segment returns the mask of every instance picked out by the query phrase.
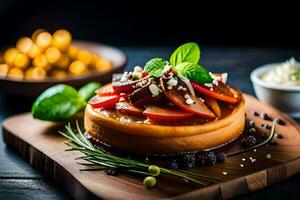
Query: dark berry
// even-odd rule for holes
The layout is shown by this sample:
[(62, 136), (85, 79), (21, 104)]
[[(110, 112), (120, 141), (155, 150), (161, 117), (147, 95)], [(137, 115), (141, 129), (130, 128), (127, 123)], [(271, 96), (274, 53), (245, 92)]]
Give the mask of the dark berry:
[(255, 116), (259, 116), (259, 113), (255, 111), (254, 110), (252, 114)]
[(277, 118), (276, 120), (277, 124), (281, 125), (285, 125), (287, 123), (280, 118)]
[(256, 145), (256, 139), (255, 137), (251, 135), (252, 136), (250, 136), (243, 138), (240, 144), (243, 148), (247, 147), (251, 147), (255, 145)]
[(223, 152), (219, 153), (219, 155), (217, 157), (217, 161), (222, 162), (226, 161), (227, 157), (227, 155)]
[(196, 162), (196, 157), (194, 153), (185, 153), (187, 154), (183, 154), (180, 160), (180, 163), (179, 164), (181, 168), (188, 169), (194, 167)]
[(206, 163), (205, 161), (206, 165), (212, 166), (215, 165), (216, 161), (216, 157), (214, 153), (213, 152), (209, 152), (206, 156)]
[(283, 139), (283, 135), (278, 133), (277, 136), (278, 139)]
[(266, 113), (264, 113), (261, 115), (262, 119), (270, 121), (273, 119)]
[(250, 126), (254, 126), (255, 124), (255, 122), (251, 120), (250, 119), (249, 124)]
[(278, 145), (276, 144), (278, 143), (273, 141), (268, 144), (273, 145), (275, 145), (273, 146)]
[(173, 169), (178, 169), (179, 165), (179, 162), (176, 160), (172, 160), (167, 163), (168, 168)]
[(117, 169), (107, 169), (109, 170), (105, 170), (106, 175), (115, 176), (119, 173), (118, 172)]
[(199, 166), (205, 166), (206, 162), (206, 155), (202, 153), (201, 154), (197, 156), (196, 164)]

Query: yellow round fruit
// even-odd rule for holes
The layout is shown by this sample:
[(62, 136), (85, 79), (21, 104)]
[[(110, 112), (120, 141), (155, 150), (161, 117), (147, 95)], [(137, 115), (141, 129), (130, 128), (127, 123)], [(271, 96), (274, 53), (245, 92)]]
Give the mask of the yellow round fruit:
[(92, 53), (91, 61), (90, 65), (94, 68), (96, 68), (96, 66), (98, 62), (99, 60), (100, 62), (101, 58), (99, 55), (93, 54)]
[(96, 67), (97, 71), (102, 72), (106, 72), (112, 69), (113, 67), (112, 62), (106, 59), (102, 58), (97, 62)]
[(12, 65), (14, 61), (17, 54), (18, 54), (18, 50), (15, 48), (10, 48), (6, 50), (4, 54), (4, 60), (6, 64)]
[(18, 53), (15, 57), (13, 64), (15, 67), (22, 68), (26, 68), (28, 65), (29, 64), (29, 60), (28, 56), (22, 53)]
[(45, 54), (46, 57), (48, 62), (52, 64), (58, 62), (61, 56), (61, 52), (58, 49), (54, 47), (48, 47), (50, 48), (46, 49)]
[(39, 34), (43, 32), (48, 32), (44, 29), (38, 29), (36, 30), (35, 30), (31, 37), (34, 42), (35, 42)]
[(67, 69), (70, 63), (70, 58), (65, 54), (61, 54), (61, 56), (57, 63), (55, 63), (55, 66), (61, 69)]
[(32, 64), (36, 67), (47, 68), (48, 64), (48, 62), (46, 56), (42, 54), (43, 55), (38, 55), (38, 56), (34, 58)]
[(52, 35), (48, 32), (42, 32), (38, 34), (35, 41), (36, 45), (42, 49), (43, 50), (49, 47), (52, 41)]
[(0, 77), (6, 77), (9, 69), (9, 66), (6, 64), (0, 64)]
[(75, 60), (77, 57), (79, 51), (77, 47), (71, 45), (68, 49), (67, 54), (70, 58), (71, 60)]
[(18, 50), (23, 53), (26, 54), (27, 54), (29, 50), (33, 44), (33, 40), (32, 42), (31, 38), (27, 37), (23, 37), (21, 38), (17, 41), (16, 46), (17, 50)]
[(32, 79), (35, 80), (41, 80), (45, 78), (47, 74), (46, 70), (44, 68), (36, 67), (32, 69)]
[(79, 60), (85, 64), (85, 65), (89, 65), (91, 61), (92, 57), (90, 52), (86, 50), (81, 50), (78, 52), (77, 59)]
[(41, 54), (41, 49), (35, 44), (33, 44), (30, 48), (27, 54), (28, 54), (28, 56), (32, 59), (33, 59), (39, 55)]
[(7, 76), (12, 79), (22, 80), (24, 76), (23, 71), (19, 68), (15, 67), (15, 68), (10, 69)]
[(65, 52), (69, 47), (71, 43), (72, 37), (69, 31), (63, 29), (59, 29), (61, 30), (57, 30), (53, 35), (53, 38), (52, 45), (60, 50), (60, 51)]
[(57, 70), (53, 70), (51, 73), (51, 76), (55, 78), (62, 79), (60, 78), (64, 78), (68, 75), (67, 74), (65, 71), (56, 69)]
[(29, 67), (31, 68), (26, 69), (24, 76), (24, 78), (29, 80), (32, 79), (32, 75), (33, 67)]
[(87, 66), (82, 62), (78, 60), (77, 61), (73, 61), (70, 66), (69, 69), (70, 73), (74, 75), (79, 75), (84, 74), (87, 70)]

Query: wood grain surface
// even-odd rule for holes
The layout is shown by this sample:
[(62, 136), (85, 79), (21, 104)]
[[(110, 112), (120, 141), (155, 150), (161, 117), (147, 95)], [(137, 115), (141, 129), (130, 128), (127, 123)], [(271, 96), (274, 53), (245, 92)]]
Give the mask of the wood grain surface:
[[(286, 126), (276, 125), (276, 132), (280, 133), (285, 137), (282, 139), (275, 139), (278, 145), (270, 145), (259, 148), (256, 152), (249, 152), (245, 154), (231, 157), (224, 163), (219, 163), (212, 167), (205, 167), (193, 169), (196, 171), (212, 176), (222, 178), (223, 182), (203, 188), (190, 184), (164, 177), (159, 177), (157, 187), (150, 189), (145, 189), (142, 184), (142, 179), (125, 175), (121, 175), (116, 177), (104, 175), (106, 173), (99, 171), (79, 171), (83, 167), (76, 164), (74, 158), (79, 156), (80, 152), (65, 152), (64, 138), (57, 134), (57, 130), (63, 126), (55, 124), (32, 119), (30, 113), (23, 114), (12, 117), (4, 121), (3, 126), (3, 137), (5, 142), (14, 149), (33, 166), (41, 171), (51, 178), (57, 183), (67, 189), (74, 198), (79, 199), (101, 198), (106, 199), (148, 199), (163, 198), (186, 199), (196, 199), (200, 198), (207, 199), (226, 199), (264, 188), (279, 182), (295, 174), (300, 171), (300, 137), (299, 126), (294, 120), (274, 109), (259, 102), (253, 97), (245, 95), (246, 101), (246, 108), (247, 118), (254, 120), (258, 129), (262, 121), (261, 117), (251, 115), (251, 113), (254, 109), (261, 112), (267, 112), (273, 118), (280, 117), (286, 121)], [(256, 162), (252, 163), (248, 157), (256, 158)], [(267, 159), (266, 154), (271, 154), (272, 159)], [(222, 174), (224, 171), (228, 172), (226, 176)], [(244, 167), (239, 166), (242, 163)], [(242, 161), (244, 157), (246, 161)]]

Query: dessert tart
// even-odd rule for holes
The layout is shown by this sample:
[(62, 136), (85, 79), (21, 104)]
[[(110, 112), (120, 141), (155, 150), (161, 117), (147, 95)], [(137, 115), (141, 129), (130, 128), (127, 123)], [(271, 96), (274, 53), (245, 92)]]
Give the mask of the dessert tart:
[(136, 66), (133, 72), (128, 72), (113, 75), (112, 83), (103, 86), (96, 91), (96, 95), (89, 102), (85, 110), (84, 124), (86, 131), (92, 138), (100, 143), (125, 152), (140, 155), (172, 155), (185, 152), (200, 151), (219, 147), (236, 139), (243, 131), (245, 123), (244, 100), (242, 94), (236, 89), (227, 85), (227, 74), (214, 74), (207, 71), (198, 64), (200, 53), (198, 46), (194, 43), (188, 43), (179, 47), (172, 55), (169, 62), (159, 58), (155, 58), (147, 62), (144, 68)]

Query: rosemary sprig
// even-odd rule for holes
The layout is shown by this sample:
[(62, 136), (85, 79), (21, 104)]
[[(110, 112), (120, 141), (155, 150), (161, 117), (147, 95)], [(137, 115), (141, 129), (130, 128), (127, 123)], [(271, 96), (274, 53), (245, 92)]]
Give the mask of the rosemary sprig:
[(156, 176), (162, 174), (179, 178), (186, 182), (190, 182), (205, 186), (212, 183), (216, 183), (216, 179), (203, 175), (193, 172), (193, 173), (186, 171), (181, 170), (177, 171), (161, 167), (155, 166), (158, 170), (154, 174), (150, 169), (151, 165), (142, 162), (137, 160), (116, 156), (103, 151), (93, 146), (89, 140), (85, 137), (78, 124), (76, 121), (76, 130), (72, 130), (70, 123), (65, 126), (66, 130), (66, 133), (59, 131), (61, 135), (70, 140), (70, 141), (64, 143), (69, 147), (66, 151), (81, 151), (84, 155), (75, 159), (78, 160), (84, 160), (88, 163), (77, 163), (86, 166), (90, 166), (95, 168), (87, 169), (82, 169), (85, 171), (92, 170), (115, 169), (126, 172), (131, 173), (138, 175), (151, 176)]
[(267, 139), (260, 143), (251, 147), (238, 151), (226, 154), (229, 157), (244, 153), (245, 153), (258, 148), (269, 143), (270, 142), (271, 142), (274, 137), (275, 133), (276, 120), (273, 120), (271, 130), (269, 135)]

